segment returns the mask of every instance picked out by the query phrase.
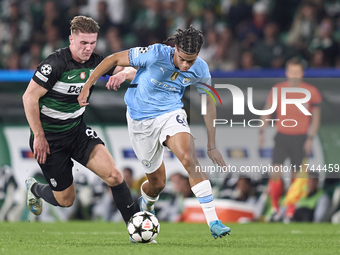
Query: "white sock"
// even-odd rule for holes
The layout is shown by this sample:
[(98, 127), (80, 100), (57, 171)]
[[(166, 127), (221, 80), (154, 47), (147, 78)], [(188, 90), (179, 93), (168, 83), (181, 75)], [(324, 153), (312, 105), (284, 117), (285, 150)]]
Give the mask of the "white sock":
[(201, 182), (192, 187), (191, 189), (195, 195), (198, 199), (205, 215), (208, 224), (209, 226), (209, 222), (213, 221), (218, 219), (215, 209), (212, 193), (212, 188), (209, 180), (205, 180)]
[(159, 200), (159, 195), (156, 197), (151, 197), (146, 194), (143, 190), (142, 188), (144, 184), (145, 183), (149, 181), (145, 181), (141, 186), (141, 193), (143, 201), (142, 206), (143, 210), (146, 211), (152, 212), (154, 209), (154, 203)]

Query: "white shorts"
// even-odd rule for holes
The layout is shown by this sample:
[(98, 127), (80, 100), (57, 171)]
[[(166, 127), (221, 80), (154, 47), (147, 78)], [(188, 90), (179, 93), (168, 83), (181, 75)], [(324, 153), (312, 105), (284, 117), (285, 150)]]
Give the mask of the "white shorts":
[(133, 120), (128, 113), (126, 113), (129, 135), (132, 147), (137, 157), (141, 162), (144, 170), (147, 174), (151, 174), (160, 167), (163, 160), (164, 148), (163, 142), (166, 140), (167, 136), (173, 136), (178, 133), (185, 132), (190, 134), (190, 129), (187, 122), (187, 117), (186, 113), (182, 108), (162, 115), (152, 119), (138, 120)]

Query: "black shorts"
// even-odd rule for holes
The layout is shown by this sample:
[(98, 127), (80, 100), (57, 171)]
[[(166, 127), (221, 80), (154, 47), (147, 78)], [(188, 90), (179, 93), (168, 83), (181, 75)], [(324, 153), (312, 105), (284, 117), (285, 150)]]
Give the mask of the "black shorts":
[(304, 144), (307, 138), (307, 135), (286, 135), (281, 133), (277, 133), (275, 137), (275, 145), (273, 153), (273, 159), (272, 163), (275, 164), (280, 164), (282, 165), (286, 159), (287, 158), (289, 158), (291, 163), (293, 167), (297, 167), (302, 164), (303, 159), (306, 155), (304, 148)]
[[(73, 164), (71, 158), (85, 166), (87, 164), (90, 154), (95, 146), (95, 145), (104, 143), (91, 128), (86, 126), (85, 123), (80, 123), (78, 128), (68, 137), (55, 141), (48, 141), (50, 149), (50, 154), (47, 155), (46, 164), (39, 164), (45, 177), (45, 178), (52, 190), (57, 191), (62, 191), (69, 187), (73, 182), (72, 168)], [(34, 139), (32, 135), (30, 138), (30, 147), (33, 152), (33, 143)]]

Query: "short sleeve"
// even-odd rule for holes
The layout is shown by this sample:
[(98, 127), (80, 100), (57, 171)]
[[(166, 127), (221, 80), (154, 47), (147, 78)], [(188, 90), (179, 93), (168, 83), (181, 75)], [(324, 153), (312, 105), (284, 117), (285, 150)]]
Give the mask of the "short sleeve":
[(61, 76), (64, 68), (64, 60), (59, 57), (58, 57), (56, 53), (54, 53), (50, 55), (38, 65), (37, 69), (34, 74), (32, 78), (36, 83), (45, 88), (48, 90), (51, 90)]
[(154, 44), (156, 45), (151, 45), (148, 47), (139, 47), (131, 48), (129, 51), (129, 61), (131, 66), (134, 67), (147, 67), (154, 63), (157, 58), (161, 45), (159, 44)]

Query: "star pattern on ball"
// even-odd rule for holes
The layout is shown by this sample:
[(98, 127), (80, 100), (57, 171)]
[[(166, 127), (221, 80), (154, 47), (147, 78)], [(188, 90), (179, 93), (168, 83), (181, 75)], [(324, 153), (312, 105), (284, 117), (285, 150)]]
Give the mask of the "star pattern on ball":
[(146, 219), (150, 220), (151, 223), (152, 221), (151, 217), (153, 216), (147, 213), (146, 213), (144, 214), (143, 215), (143, 221), (147, 220)]

